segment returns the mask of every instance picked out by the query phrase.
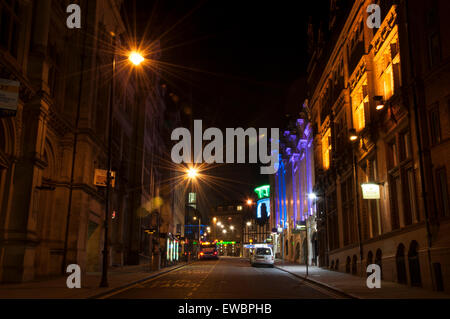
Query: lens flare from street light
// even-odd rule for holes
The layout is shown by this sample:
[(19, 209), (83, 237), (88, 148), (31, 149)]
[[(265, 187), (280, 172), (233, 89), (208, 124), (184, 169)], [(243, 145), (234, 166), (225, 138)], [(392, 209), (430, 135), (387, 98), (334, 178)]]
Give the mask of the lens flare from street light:
[(314, 193), (309, 193), (311, 194), (308, 194), (309, 199), (311, 200), (315, 200), (317, 197), (318, 196)]
[(245, 224), (250, 227), (251, 226), (251, 222), (250, 221)]
[(223, 229), (223, 232), (224, 234), (228, 232), (227, 231), (226, 229)]
[(230, 226), (230, 229), (233, 230), (234, 230), (234, 226)]
[(254, 202), (250, 199), (247, 200), (247, 205), (252, 205), (253, 203)]
[(144, 58), (141, 54), (135, 51), (132, 51), (129, 56), (129, 60), (136, 66), (140, 65), (145, 59)]
[(192, 167), (187, 170), (187, 176), (191, 179), (195, 179), (198, 175), (198, 171), (197, 169)]

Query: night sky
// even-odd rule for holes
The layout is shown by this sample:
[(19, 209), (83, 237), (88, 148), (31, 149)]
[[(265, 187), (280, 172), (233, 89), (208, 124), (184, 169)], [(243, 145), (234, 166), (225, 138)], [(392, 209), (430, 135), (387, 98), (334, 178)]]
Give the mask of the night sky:
[[(306, 98), (302, 81), (306, 74), (306, 69), (309, 58), (307, 54), (307, 24), (311, 15), (316, 22), (317, 17), (326, 14), (329, 4), (329, 0), (305, 1), (204, 1), (166, 0), (162, 1), (126, 0), (127, 5), (136, 6), (137, 30), (147, 29), (146, 37), (153, 39), (160, 39), (162, 48), (162, 62), (169, 66), (162, 79), (183, 98), (188, 99), (192, 95), (194, 118), (203, 120), (204, 129), (212, 126), (221, 128), (254, 127), (282, 127), (286, 113), (296, 116), (296, 108)], [(251, 193), (256, 184), (268, 182), (268, 176), (259, 174), (259, 165), (227, 165), (213, 171), (219, 176), (225, 176), (238, 182), (227, 187), (226, 195), (218, 198), (216, 202), (244, 198)], [(291, 89), (295, 81), (296, 87)], [(290, 96), (291, 104), (287, 103)]]

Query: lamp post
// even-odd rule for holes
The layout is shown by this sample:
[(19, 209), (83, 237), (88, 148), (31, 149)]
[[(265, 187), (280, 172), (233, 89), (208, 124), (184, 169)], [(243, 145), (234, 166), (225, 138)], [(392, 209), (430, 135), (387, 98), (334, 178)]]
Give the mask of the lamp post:
[[(104, 229), (104, 242), (103, 253), (102, 274), (100, 287), (108, 287), (108, 282), (107, 278), (108, 270), (108, 252), (109, 246), (108, 239), (109, 235), (110, 207), (112, 172), (112, 131), (114, 88), (114, 82), (116, 70), (116, 55), (114, 51), (112, 58), (112, 75), (110, 91), (109, 111), (108, 120), (108, 158), (106, 182), (105, 210)], [(129, 60), (136, 66), (140, 65), (145, 59), (137, 52), (131, 52), (129, 55)], [(115, 49), (116, 43), (115, 34), (111, 34), (113, 41), (113, 46)]]
[(364, 274), (363, 269), (363, 255), (362, 236), (361, 231), (360, 210), (359, 205), (358, 184), (357, 169), (356, 165), (355, 142), (359, 140), (360, 138), (356, 132), (356, 131), (353, 127), (349, 133), (349, 140), (353, 143), (352, 148), (352, 159), (353, 175), (354, 191), (355, 207), (357, 219), (358, 236), (360, 256), (360, 271), (362, 276)]

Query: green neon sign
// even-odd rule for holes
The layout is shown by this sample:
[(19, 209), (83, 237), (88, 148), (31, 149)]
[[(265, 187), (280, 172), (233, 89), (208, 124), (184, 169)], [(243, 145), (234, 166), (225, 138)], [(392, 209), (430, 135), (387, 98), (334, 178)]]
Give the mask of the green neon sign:
[(253, 190), (257, 193), (259, 199), (261, 199), (266, 198), (270, 196), (270, 185), (265, 185), (258, 187)]
[(234, 244), (237, 242), (234, 241), (224, 241), (217, 244), (222, 245)]

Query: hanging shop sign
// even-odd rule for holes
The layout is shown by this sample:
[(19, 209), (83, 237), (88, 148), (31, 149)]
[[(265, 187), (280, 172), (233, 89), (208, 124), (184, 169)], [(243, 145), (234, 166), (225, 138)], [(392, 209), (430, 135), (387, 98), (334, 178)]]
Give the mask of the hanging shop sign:
[(362, 189), (363, 199), (380, 199), (380, 187), (378, 184), (374, 183), (365, 183), (361, 184)]
[(20, 82), (6, 79), (0, 79), (0, 117), (16, 116), (17, 111), (19, 97)]
[[(107, 185), (107, 170), (99, 169), (95, 169), (94, 181), (94, 185), (101, 187), (106, 187)], [(115, 171), (111, 171), (111, 187), (114, 188), (115, 186), (115, 179), (116, 173)]]

